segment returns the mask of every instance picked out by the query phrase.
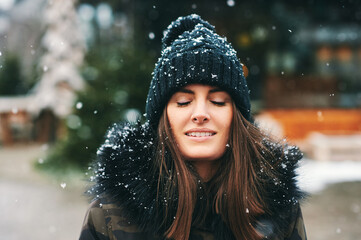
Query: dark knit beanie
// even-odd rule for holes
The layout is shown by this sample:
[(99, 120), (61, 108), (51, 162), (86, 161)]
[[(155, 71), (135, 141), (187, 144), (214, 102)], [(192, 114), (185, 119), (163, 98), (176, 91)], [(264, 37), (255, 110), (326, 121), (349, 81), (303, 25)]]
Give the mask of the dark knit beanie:
[(214, 27), (195, 14), (184, 17), (180, 17), (169, 25), (162, 40), (163, 48), (159, 59), (155, 67), (147, 98), (146, 107), (146, 115), (151, 126), (156, 130), (161, 115), (167, 103), (173, 94), (186, 85), (196, 83), (216, 86), (229, 93), (242, 115), (249, 121), (251, 121), (249, 92), (243, 70), (242, 65), (236, 56), (236, 52), (228, 42), (217, 34)]

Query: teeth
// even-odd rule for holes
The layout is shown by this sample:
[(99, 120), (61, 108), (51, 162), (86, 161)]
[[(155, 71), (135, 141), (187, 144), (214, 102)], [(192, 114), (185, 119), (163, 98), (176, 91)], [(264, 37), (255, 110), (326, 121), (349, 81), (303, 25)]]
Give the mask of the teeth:
[(210, 136), (214, 135), (214, 133), (208, 132), (190, 132), (192, 133), (187, 133), (188, 136), (197, 137), (203, 137)]

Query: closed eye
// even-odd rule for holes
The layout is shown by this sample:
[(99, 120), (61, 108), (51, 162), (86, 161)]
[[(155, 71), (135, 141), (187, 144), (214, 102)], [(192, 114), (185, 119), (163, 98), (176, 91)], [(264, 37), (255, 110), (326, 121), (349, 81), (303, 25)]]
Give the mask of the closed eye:
[(188, 102), (177, 102), (177, 105), (180, 107), (186, 106), (191, 103), (189, 102), (191, 101), (186, 101)]
[(225, 106), (226, 103), (224, 102), (215, 101), (211, 101), (212, 103), (218, 106)]

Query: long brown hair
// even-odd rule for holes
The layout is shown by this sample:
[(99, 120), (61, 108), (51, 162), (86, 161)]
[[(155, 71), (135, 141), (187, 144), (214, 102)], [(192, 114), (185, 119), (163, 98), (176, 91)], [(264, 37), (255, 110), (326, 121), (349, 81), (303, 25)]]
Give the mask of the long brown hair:
[[(221, 215), (222, 219), (232, 232), (236, 239), (261, 239), (262, 237), (256, 230), (253, 224), (255, 223), (256, 217), (267, 211), (267, 207), (261, 199), (265, 191), (261, 180), (257, 174), (262, 167), (264, 171), (272, 171), (263, 158), (264, 152), (268, 150), (263, 146), (262, 141), (267, 136), (263, 133), (254, 125), (245, 119), (233, 103), (233, 116), (229, 138), (230, 149), (228, 149), (227, 157), (220, 159), (222, 166), (214, 179), (212, 179), (213, 185), (217, 185), (217, 189), (214, 199), (212, 200), (214, 212)], [(166, 204), (166, 208), (164, 214), (164, 225), (167, 221), (171, 223), (165, 234), (166, 238), (178, 240), (188, 240), (192, 222), (192, 218), (197, 198), (197, 178), (192, 172), (187, 163), (183, 160), (179, 149), (172, 134), (166, 111), (165, 109), (158, 125), (158, 136), (157, 159), (156, 164), (159, 171), (158, 190), (157, 195), (169, 200), (178, 197), (177, 206), (171, 206), (171, 204)], [(173, 160), (167, 162), (166, 155), (167, 150)], [(171, 214), (171, 207), (176, 207), (175, 217)]]

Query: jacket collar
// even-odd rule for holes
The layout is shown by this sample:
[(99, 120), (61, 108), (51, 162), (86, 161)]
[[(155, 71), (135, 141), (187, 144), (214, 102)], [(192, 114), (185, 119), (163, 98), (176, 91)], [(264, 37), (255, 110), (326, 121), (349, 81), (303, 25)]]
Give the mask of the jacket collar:
[[(157, 235), (164, 233), (165, 229), (159, 228), (163, 220), (162, 208), (155, 209), (157, 205), (156, 198), (158, 175), (153, 169), (153, 161), (154, 157), (156, 136), (148, 124), (138, 125), (134, 126), (127, 124), (114, 124), (108, 132), (104, 143), (99, 149), (97, 153), (97, 160), (94, 166), (94, 171), (96, 175), (94, 179), (94, 185), (89, 192), (95, 196), (103, 196), (116, 203), (122, 208), (124, 216), (137, 224), (142, 231), (151, 232)], [(285, 231), (290, 221), (289, 217), (292, 210), (304, 196), (296, 184), (296, 169), (298, 161), (302, 158), (302, 154), (297, 147), (278, 144), (279, 143), (264, 142), (265, 146), (272, 152), (273, 158), (267, 159), (275, 168), (276, 176), (272, 176), (262, 175), (268, 190), (264, 200), (269, 207), (269, 212), (260, 218), (256, 227), (263, 235), (271, 237)], [(215, 218), (213, 223), (216, 236), (231, 236), (230, 230), (223, 223), (220, 218)], [(233, 239), (220, 237), (216, 239)]]

